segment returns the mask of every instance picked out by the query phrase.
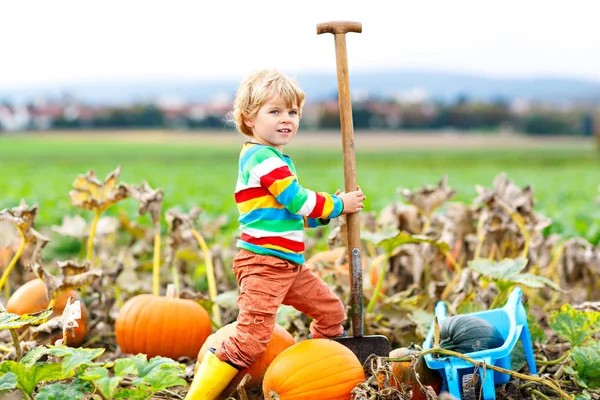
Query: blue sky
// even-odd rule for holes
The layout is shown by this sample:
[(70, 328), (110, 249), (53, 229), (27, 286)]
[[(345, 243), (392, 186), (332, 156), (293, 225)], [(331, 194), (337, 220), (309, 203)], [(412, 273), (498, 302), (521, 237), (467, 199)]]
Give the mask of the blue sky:
[(474, 73), (506, 77), (563, 76), (600, 80), (600, 3), (592, 1), (552, 1), (522, 0), (487, 1), (447, 0), (442, 1), (320, 0), (276, 1), (198, 0), (194, 1), (172, 0), (159, 2), (130, 0), (83, 1), (79, 0), (4, 1), (0, 3), (0, 89), (53, 83), (124, 79), (197, 78), (241, 78), (251, 70), (266, 67), (279, 68), (290, 74), (309, 71), (335, 72), (334, 44), (332, 35), (316, 36), (316, 23), (333, 20), (353, 20), (363, 23), (363, 33), (347, 35), (350, 72), (381, 69), (420, 69)]

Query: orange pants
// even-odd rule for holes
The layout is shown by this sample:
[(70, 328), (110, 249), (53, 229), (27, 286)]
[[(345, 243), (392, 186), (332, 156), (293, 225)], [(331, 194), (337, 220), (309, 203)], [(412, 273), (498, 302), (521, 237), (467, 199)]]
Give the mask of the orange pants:
[(329, 338), (342, 335), (343, 331), (342, 322), (347, 319), (344, 305), (328, 286), (308, 268), (276, 257), (261, 255), (242, 249), (234, 259), (233, 270), (241, 290), (238, 300), (239, 311), (236, 332), (217, 349), (215, 354), (222, 361), (229, 362), (240, 368), (246, 368), (265, 351), (275, 326), (275, 315), (280, 304), (288, 305), (313, 318), (310, 329), (313, 338)]

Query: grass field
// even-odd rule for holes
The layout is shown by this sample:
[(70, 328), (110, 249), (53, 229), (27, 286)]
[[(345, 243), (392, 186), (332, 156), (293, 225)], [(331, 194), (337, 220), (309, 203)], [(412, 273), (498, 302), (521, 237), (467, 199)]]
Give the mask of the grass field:
[[(68, 193), (76, 176), (94, 168), (101, 180), (118, 165), (122, 166), (121, 180), (127, 183), (140, 183), (146, 179), (152, 187), (164, 188), (166, 209), (177, 206), (186, 211), (196, 204), (205, 210), (204, 219), (224, 213), (231, 217), (229, 227), (235, 229), (236, 210), (233, 195), (237, 173), (238, 152), (243, 139), (232, 134), (164, 134), (160, 133), (114, 134), (79, 134), (0, 136), (0, 208), (17, 206), (21, 198), (40, 207), (38, 226), (47, 227), (59, 223), (63, 215), (81, 213), (70, 204)], [(476, 195), (475, 184), (490, 187), (495, 176), (503, 171), (519, 185), (533, 184), (538, 210), (555, 221), (550, 230), (568, 236), (583, 236), (595, 243), (600, 239), (600, 207), (595, 201), (600, 180), (600, 157), (591, 142), (566, 140), (543, 141), (530, 139), (488, 138), (459, 138), (452, 136), (392, 136), (357, 133), (356, 147), (358, 181), (367, 195), (366, 210), (380, 211), (389, 202), (400, 200), (396, 188), (414, 188), (426, 184), (435, 184), (444, 175), (448, 175), (450, 185), (458, 191), (455, 200), (470, 203)], [(343, 189), (343, 169), (340, 137), (332, 133), (300, 135), (286, 150), (295, 162), (301, 183), (312, 190), (333, 192), (338, 188)], [(117, 205), (134, 217), (138, 206), (132, 199)], [(90, 215), (84, 211), (83, 215), (89, 219)]]

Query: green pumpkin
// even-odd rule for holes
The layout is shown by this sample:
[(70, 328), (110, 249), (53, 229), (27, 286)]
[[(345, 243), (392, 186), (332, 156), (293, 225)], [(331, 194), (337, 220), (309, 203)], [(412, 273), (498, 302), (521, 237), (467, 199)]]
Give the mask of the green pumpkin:
[(461, 353), (466, 353), (497, 348), (503, 345), (505, 341), (497, 328), (492, 325), (487, 321), (481, 318), (471, 315), (465, 314), (450, 317), (442, 321), (440, 325), (440, 347), (449, 350), (455, 351)]

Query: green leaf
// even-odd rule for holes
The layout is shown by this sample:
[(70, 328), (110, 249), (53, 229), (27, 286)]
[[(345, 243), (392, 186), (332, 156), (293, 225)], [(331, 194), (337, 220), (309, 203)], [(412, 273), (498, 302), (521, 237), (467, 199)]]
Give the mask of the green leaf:
[(584, 381), (589, 389), (595, 389), (600, 388), (600, 342), (594, 341), (585, 346), (579, 346), (572, 349), (571, 354), (571, 358), (574, 363), (574, 367), (580, 380)]
[(0, 378), (0, 391), (15, 389), (17, 386), (17, 376), (12, 372), (7, 372), (1, 377)]
[(40, 324), (47, 318), (52, 314), (52, 308), (50, 308), (36, 313), (19, 315), (6, 312), (0, 310), (0, 330), (21, 328), (27, 325), (36, 325)]
[(108, 369), (104, 367), (95, 367), (87, 369), (81, 377), (81, 379), (89, 381), (94, 381), (95, 384), (104, 397), (110, 399), (114, 398), (114, 394), (118, 387), (120, 382), (123, 378), (119, 376), (114, 377), (110, 377)]
[(115, 360), (114, 365), (115, 363), (114, 369), (115, 375), (119, 376), (123, 376), (127, 374), (134, 375), (138, 375), (139, 371), (133, 359), (129, 358), (123, 358)]
[(37, 363), (29, 367), (23, 364), (10, 360), (0, 363), (0, 370), (4, 372), (11, 372), (15, 374), (17, 378), (17, 387), (30, 395), (31, 395), (38, 383), (48, 381), (65, 379), (74, 375), (72, 372), (65, 374), (62, 371), (62, 365), (57, 363)]
[(533, 288), (541, 288), (547, 286), (555, 290), (563, 292), (563, 291), (559, 286), (549, 279), (545, 277), (526, 273), (524, 274), (517, 274), (513, 279), (513, 281), (519, 284)]
[(367, 240), (378, 246), (383, 248), (387, 255), (391, 255), (394, 250), (400, 245), (412, 243), (414, 244), (419, 243), (428, 243), (438, 248), (442, 253), (446, 253), (450, 251), (450, 246), (444, 242), (440, 242), (425, 236), (415, 235), (411, 235), (404, 231), (399, 233), (395, 232), (391, 233), (375, 233), (367, 232), (361, 233), (361, 239)]
[(147, 386), (138, 386), (134, 389), (122, 389), (117, 392), (114, 396), (115, 399), (140, 400), (146, 400), (151, 396), (152, 392)]
[(98, 365), (98, 363), (94, 363), (93, 360), (103, 354), (105, 350), (104, 348), (95, 348), (91, 349), (85, 348), (72, 348), (62, 345), (64, 346), (49, 346), (49, 354), (58, 357), (64, 357), (62, 362), (63, 372), (72, 371), (82, 365)]
[(44, 386), (40, 388), (36, 397), (36, 400), (62, 400), (83, 399), (86, 393), (93, 391), (93, 387), (87, 382), (77, 379), (69, 384), (57, 383)]
[(600, 312), (588, 311), (581, 311), (573, 309), (569, 304), (565, 304), (557, 311), (551, 314), (549, 318), (549, 325), (555, 332), (570, 342), (572, 347), (577, 347), (585, 342), (600, 329)]
[(183, 376), (183, 371), (180, 370), (178, 376), (172, 368), (163, 368), (163, 369), (156, 371), (145, 376), (144, 380), (148, 383), (155, 392), (174, 386), (187, 386), (187, 382), (180, 377)]
[(184, 367), (172, 359), (158, 356), (153, 358), (149, 361), (146, 361), (146, 356), (142, 354), (139, 354), (132, 358), (138, 369), (139, 373), (139, 378), (143, 378), (146, 376), (159, 370), (164, 366), (171, 367), (175, 367), (183, 371)]
[(522, 258), (512, 259), (507, 258), (500, 261), (494, 261), (487, 259), (483, 259), (475, 259), (468, 262), (468, 266), (474, 270), (487, 277), (498, 280), (513, 281), (513, 278), (519, 274), (526, 266), (527, 260)]
[(28, 353), (22, 358), (21, 363), (25, 365), (27, 367), (29, 367), (33, 365), (42, 357), (48, 354), (49, 349), (47, 347), (43, 346), (39, 346), (34, 349)]

